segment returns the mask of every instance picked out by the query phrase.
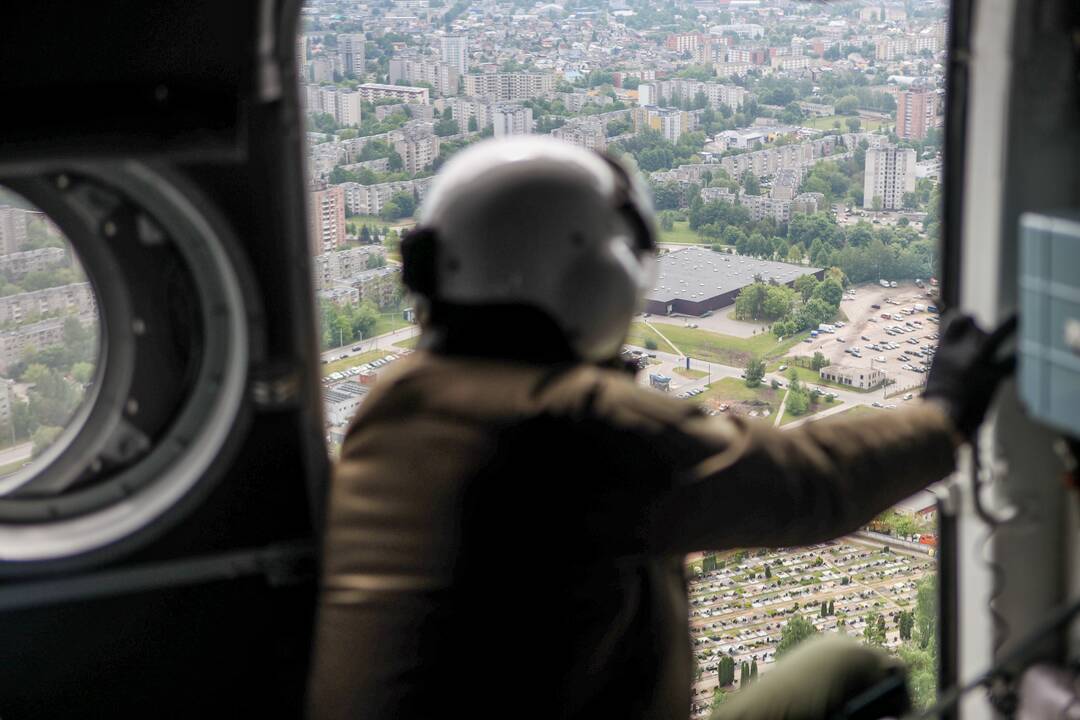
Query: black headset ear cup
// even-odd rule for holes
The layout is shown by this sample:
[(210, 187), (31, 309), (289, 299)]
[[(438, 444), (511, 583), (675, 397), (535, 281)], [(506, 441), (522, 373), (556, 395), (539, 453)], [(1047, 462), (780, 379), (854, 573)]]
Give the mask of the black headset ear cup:
[(402, 281), (409, 290), (424, 297), (433, 298), (436, 287), (436, 256), (437, 240), (435, 231), (425, 227), (417, 226), (405, 234), (401, 243), (402, 265)]

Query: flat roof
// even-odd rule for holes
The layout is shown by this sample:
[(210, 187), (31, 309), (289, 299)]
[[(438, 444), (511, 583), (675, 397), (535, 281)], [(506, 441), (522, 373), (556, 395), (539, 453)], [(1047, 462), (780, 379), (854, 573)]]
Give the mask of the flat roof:
[(820, 272), (820, 268), (764, 260), (743, 256), (716, 252), (706, 248), (688, 247), (667, 253), (658, 259), (658, 278), (655, 287), (646, 295), (646, 299), (661, 302), (680, 300), (699, 302), (739, 289), (753, 283), (755, 275), (760, 275), (767, 283), (771, 277), (781, 284), (792, 282), (800, 276)]

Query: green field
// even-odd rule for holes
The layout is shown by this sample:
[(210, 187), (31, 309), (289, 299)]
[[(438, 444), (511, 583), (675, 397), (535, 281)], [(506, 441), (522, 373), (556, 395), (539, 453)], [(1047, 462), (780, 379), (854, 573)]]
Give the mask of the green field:
[(837, 413), (835, 417), (841, 417), (851, 419), (877, 415), (885, 411), (882, 409), (864, 405), (858, 405), (844, 411)]
[(695, 231), (689, 229), (688, 221), (675, 221), (673, 229), (669, 231), (665, 230), (660, 230), (659, 242), (664, 243), (705, 244), (710, 244), (712, 239), (701, 236)]
[(684, 368), (680, 366), (674, 369), (674, 373), (686, 378), (693, 379), (699, 379), (709, 374), (705, 371)]
[(409, 349), (415, 349), (419, 341), (420, 336), (415, 336), (401, 341), (395, 342), (393, 346), (397, 347)]
[(631, 326), (627, 337), (625, 341), (626, 344), (644, 348), (646, 347), (645, 340), (651, 340), (656, 344), (656, 348), (663, 352), (678, 353), (677, 349), (666, 342), (654, 331), (649, 327), (642, 323), (634, 322)]
[(395, 228), (410, 227), (415, 224), (414, 220), (407, 218), (389, 222), (376, 216), (363, 215), (346, 216), (346, 222), (355, 224), (356, 226), (367, 225), (370, 227), (391, 228)]
[[(833, 122), (837, 120), (841, 123), (841, 128), (844, 132), (848, 131), (846, 121), (848, 117), (858, 117), (856, 116), (835, 116), (820, 117), (805, 120), (800, 123), (802, 126), (822, 130), (830, 130), (834, 128)], [(880, 120), (875, 120), (859, 118), (861, 125), (861, 130), (868, 132), (875, 132), (884, 125), (892, 125), (892, 123)]]
[[(822, 411), (841, 405), (843, 401), (837, 400), (829, 403), (818, 397), (811, 396), (812, 401), (810, 406), (807, 412), (801, 415), (793, 415), (785, 411), (785, 414), (780, 423), (781, 426), (812, 416)], [(818, 402), (813, 402), (814, 398)]]
[(707, 391), (689, 400), (699, 404), (709, 404), (714, 406), (719, 403), (765, 403), (757, 408), (762, 411), (767, 407), (769, 414), (751, 418), (765, 421), (774, 422), (775, 414), (783, 397), (783, 391), (774, 390), (767, 384), (763, 384), (755, 388), (746, 387), (745, 381), (737, 378), (723, 378), (707, 386)]
[(372, 336), (382, 335), (412, 324), (403, 319), (401, 311), (391, 313), (381, 314), (376, 323)]
[[(656, 327), (684, 354), (699, 359), (737, 367), (745, 367), (751, 356), (769, 359), (782, 356), (805, 337), (807, 333), (800, 333), (779, 343), (772, 333), (762, 332), (747, 338), (741, 338), (697, 329), (657, 322)], [(641, 323), (633, 323), (631, 327), (631, 336), (643, 337), (648, 332), (653, 332)]]
[(335, 372), (339, 372), (356, 366), (361, 365), (386, 356), (388, 352), (384, 350), (372, 350), (345, 359), (332, 362), (322, 366), (322, 374), (325, 378)]

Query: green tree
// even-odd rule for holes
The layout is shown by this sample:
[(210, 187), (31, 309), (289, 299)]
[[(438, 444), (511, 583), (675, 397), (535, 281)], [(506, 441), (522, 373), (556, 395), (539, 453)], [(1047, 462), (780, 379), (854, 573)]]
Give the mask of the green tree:
[(724, 655), (720, 660), (718, 664), (718, 681), (720, 687), (730, 686), (734, 683), (735, 675), (735, 660), (728, 655)]
[(751, 195), (760, 195), (760, 183), (756, 175), (752, 172), (748, 170), (744, 174), (742, 181), (743, 188), (746, 194)]
[(764, 570), (764, 575), (766, 579), (771, 579), (772, 577), (772, 572), (770, 566), (766, 563)]
[(646, 349), (651, 350), (657, 350), (658, 348), (657, 342), (651, 338), (646, 338), (644, 342)]
[(935, 644), (937, 615), (936, 598), (936, 578), (932, 573), (918, 582), (915, 615), (915, 638), (920, 648), (925, 649)]
[(94, 364), (87, 362), (75, 362), (71, 369), (71, 375), (77, 382), (84, 385), (88, 383), (93, 376), (94, 370)]
[(835, 308), (839, 307), (844, 292), (841, 284), (834, 279), (826, 279), (817, 285), (812, 294), (812, 298), (818, 298)]
[(468, 132), (478, 132), (479, 128), (478, 125), (478, 121), (475, 116), (471, 116), (468, 121), (467, 126)]
[(446, 116), (439, 119), (434, 126), (434, 131), (436, 135), (443, 137), (457, 134), (461, 132), (460, 128), (457, 122), (453, 117)]
[(34, 431), (31, 439), (33, 444), (32, 449), (32, 457), (37, 457), (47, 448), (51, 445), (63, 430), (62, 426), (51, 426), (41, 425)]
[(776, 650), (776, 658), (789, 652), (805, 640), (816, 634), (817, 630), (811, 622), (801, 615), (796, 614), (786, 623), (781, 633), (781, 639)]
[(856, 117), (848, 117), (845, 122), (848, 128), (849, 132), (854, 133), (858, 133), (861, 128), (861, 121)]
[(812, 274), (808, 274), (798, 277), (794, 284), (794, 288), (801, 296), (804, 302), (808, 301), (811, 297), (815, 288), (820, 281)]
[(762, 317), (767, 320), (778, 320), (787, 316), (791, 311), (794, 304), (795, 291), (784, 285), (768, 286), (762, 308)]
[(835, 113), (843, 115), (852, 115), (856, 114), (859, 104), (859, 99), (853, 95), (845, 95), (834, 104)]
[(806, 413), (810, 406), (810, 401), (808, 393), (804, 390), (789, 389), (785, 406), (786, 411), (795, 416), (800, 416)]
[(747, 365), (745, 373), (745, 382), (747, 387), (755, 388), (760, 385), (765, 373), (765, 364), (763, 360), (757, 358), (751, 357)]
[(822, 368), (827, 366), (829, 362), (822, 352), (816, 350), (811, 360), (811, 369), (818, 371)]

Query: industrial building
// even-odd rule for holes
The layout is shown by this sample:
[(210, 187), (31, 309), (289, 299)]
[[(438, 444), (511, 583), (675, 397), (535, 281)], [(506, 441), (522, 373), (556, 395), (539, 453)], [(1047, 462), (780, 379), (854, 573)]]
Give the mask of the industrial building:
[(658, 277), (656, 285), (646, 296), (645, 311), (657, 315), (683, 314), (696, 316), (733, 304), (741, 289), (754, 283), (756, 279), (790, 286), (801, 276), (811, 274), (820, 279), (824, 277), (824, 269), (764, 260), (743, 256), (720, 253), (705, 248), (689, 247), (664, 254), (658, 260)]

